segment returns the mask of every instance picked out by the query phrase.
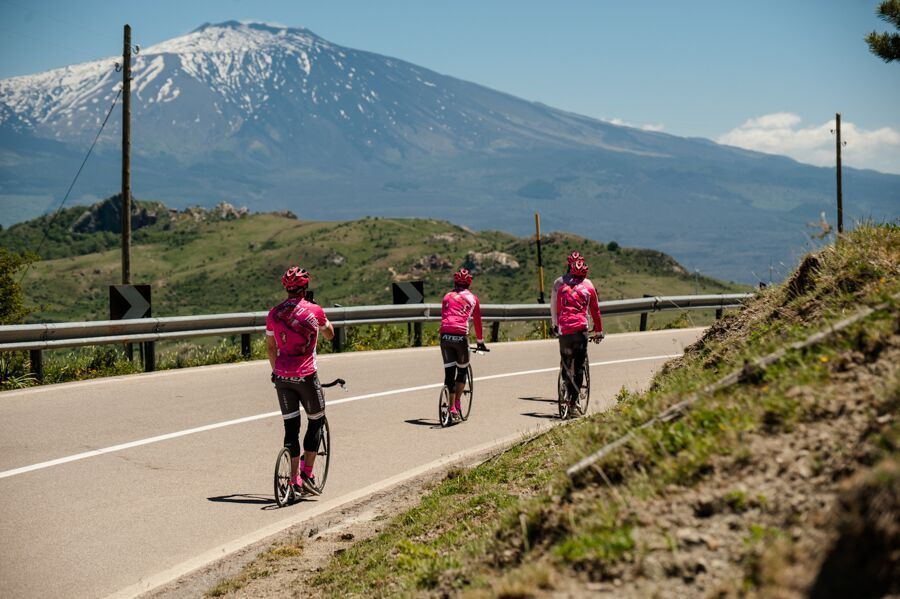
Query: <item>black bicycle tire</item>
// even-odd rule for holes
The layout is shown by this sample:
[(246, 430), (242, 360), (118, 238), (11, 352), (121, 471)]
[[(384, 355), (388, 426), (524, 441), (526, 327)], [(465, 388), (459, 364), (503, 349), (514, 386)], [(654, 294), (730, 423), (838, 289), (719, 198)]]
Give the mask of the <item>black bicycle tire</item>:
[[(579, 409), (582, 415), (586, 414), (587, 412), (590, 400), (591, 383), (590, 378), (590, 363), (588, 358), (586, 357), (584, 364), (584, 375), (583, 384), (586, 388), (584, 406), (579, 405)], [(579, 398), (579, 404), (580, 404), (580, 396)]]
[(288, 473), (290, 473), (291, 456), (287, 447), (283, 447), (277, 455), (273, 479), (274, 485), (274, 495), (276, 503), (280, 508), (290, 504), (292, 499), (293, 491), (290, 479), (288, 477), (287, 491), (283, 500), (281, 496), (279, 481), (280, 479), (279, 472), (283, 455), (287, 455)]
[(467, 402), (464, 408), (460, 413), (461, 419), (466, 422), (470, 414), (474, 397), (474, 376), (471, 364), (467, 366), (467, 377), (466, 384), (468, 389), (468, 393), (463, 393), (463, 398), (468, 397)]
[[(327, 479), (329, 471), (331, 454), (330, 429), (327, 418), (323, 416), (323, 423), (319, 433), (319, 440), (317, 452), (316, 464), (320, 463), (324, 455), (324, 469), (320, 474), (316, 474), (316, 484), (320, 492), (324, 489)], [(321, 450), (324, 443), (324, 452)]]
[(558, 410), (561, 421), (569, 418), (570, 411), (569, 400), (567, 390), (564, 379), (563, 365), (562, 364), (558, 376)]
[[(438, 419), (441, 427), (444, 428), (450, 426), (451, 422), (450, 407), (450, 395), (448, 387), (445, 384), (441, 389), (439, 396), (439, 406)], [(443, 415), (441, 407), (444, 403), (443, 400), (446, 396), (446, 417)]]

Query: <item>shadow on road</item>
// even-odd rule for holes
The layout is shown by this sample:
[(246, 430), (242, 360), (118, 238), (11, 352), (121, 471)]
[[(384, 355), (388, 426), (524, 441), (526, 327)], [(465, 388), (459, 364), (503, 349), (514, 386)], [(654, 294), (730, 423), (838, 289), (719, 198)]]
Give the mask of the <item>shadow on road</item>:
[(535, 418), (548, 419), (558, 419), (559, 415), (556, 413), (549, 413), (529, 412), (525, 412), (527, 413), (522, 413), (522, 415), (531, 417)]
[(207, 498), (209, 502), (226, 503), (247, 504), (271, 506), (277, 505), (273, 497), (247, 494), (232, 494), (230, 495), (216, 496)]
[(519, 397), (518, 399), (526, 401), (542, 402), (551, 403), (557, 403), (558, 400), (556, 398), (534, 397)]
[(407, 423), (420, 426), (428, 426), (432, 428), (441, 428), (439, 421), (434, 420), (418, 418), (419, 419), (410, 419), (403, 421)]

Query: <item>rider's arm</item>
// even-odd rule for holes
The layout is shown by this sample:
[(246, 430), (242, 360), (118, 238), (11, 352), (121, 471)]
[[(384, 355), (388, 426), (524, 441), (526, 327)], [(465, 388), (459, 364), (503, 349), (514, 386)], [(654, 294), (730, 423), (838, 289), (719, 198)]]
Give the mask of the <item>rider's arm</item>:
[(562, 280), (561, 276), (554, 281), (551, 292), (550, 306), (551, 308), (551, 326), (558, 326), (558, 311), (557, 300), (558, 290)]
[(595, 289), (592, 284), (590, 288), (589, 307), (590, 312), (594, 325), (594, 332), (599, 333), (603, 332), (602, 321), (599, 306), (598, 297)]
[(275, 362), (277, 355), (277, 346), (275, 338), (273, 335), (269, 335), (267, 330), (266, 344), (267, 354), (270, 367), (274, 370), (275, 366)]
[(475, 329), (477, 341), (479, 345), (484, 345), (482, 320), (480, 306), (480, 302), (476, 296), (473, 312), (473, 318)]
[(319, 331), (326, 340), (332, 340), (335, 334), (333, 325), (328, 319), (323, 309), (316, 304), (313, 309), (313, 312), (315, 316), (319, 327)]

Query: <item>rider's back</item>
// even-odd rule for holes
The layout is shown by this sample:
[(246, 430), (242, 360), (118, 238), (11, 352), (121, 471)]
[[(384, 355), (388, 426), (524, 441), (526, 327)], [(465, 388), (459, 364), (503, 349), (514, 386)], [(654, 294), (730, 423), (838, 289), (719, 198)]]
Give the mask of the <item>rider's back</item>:
[(277, 375), (288, 377), (306, 377), (316, 372), (316, 346), (319, 328), (325, 325), (326, 319), (323, 309), (318, 305), (303, 298), (290, 297), (271, 309), (267, 316), (267, 334), (274, 336), (278, 350), (273, 372)]
[(442, 318), (440, 332), (452, 334), (468, 335), (469, 327), (469, 320), (478, 304), (478, 298), (468, 289), (459, 289), (448, 292), (444, 297), (442, 303)]
[(588, 325), (588, 309), (591, 303), (592, 296), (596, 299), (596, 291), (590, 279), (577, 277), (567, 274), (562, 279), (556, 289), (556, 304), (557, 318), (560, 334), (570, 334), (586, 330)]

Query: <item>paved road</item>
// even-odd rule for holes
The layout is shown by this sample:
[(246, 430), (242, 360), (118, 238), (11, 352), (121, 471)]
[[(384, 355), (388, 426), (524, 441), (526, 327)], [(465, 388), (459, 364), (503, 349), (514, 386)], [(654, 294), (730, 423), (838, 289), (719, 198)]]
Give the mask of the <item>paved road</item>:
[[(443, 430), (435, 428), (441, 359), (436, 347), (321, 356), (319, 370), (324, 381), (341, 375), (352, 385), (349, 393), (327, 390), (335, 456), (325, 494), (319, 501), (272, 510), (271, 468), (282, 438), (282, 423), (264, 362), (216, 366), (52, 386), (0, 394), (0, 597), (102, 597), (145, 581), (266, 527), (272, 530), (371, 485), (411, 471), (444, 456), (554, 424), (556, 381), (557, 347), (553, 341), (494, 344), (492, 354), (475, 356), (476, 399), (469, 422)], [(665, 361), (699, 336), (700, 329), (612, 335), (600, 346), (591, 346), (593, 411), (607, 408), (619, 387), (640, 388)]]

